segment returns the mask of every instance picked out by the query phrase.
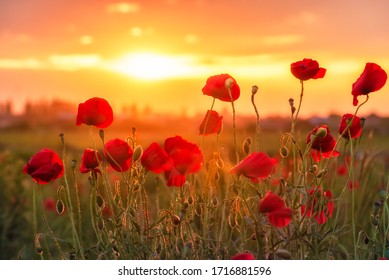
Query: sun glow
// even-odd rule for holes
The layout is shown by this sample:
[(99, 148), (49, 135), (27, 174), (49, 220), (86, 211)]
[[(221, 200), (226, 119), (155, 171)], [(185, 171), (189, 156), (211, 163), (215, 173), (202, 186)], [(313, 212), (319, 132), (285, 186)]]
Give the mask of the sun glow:
[(113, 62), (110, 68), (112, 70), (140, 80), (156, 80), (185, 77), (192, 75), (194, 71), (194, 60), (192, 57), (184, 56), (175, 56), (163, 55), (155, 53), (132, 53), (134, 54), (129, 54)]

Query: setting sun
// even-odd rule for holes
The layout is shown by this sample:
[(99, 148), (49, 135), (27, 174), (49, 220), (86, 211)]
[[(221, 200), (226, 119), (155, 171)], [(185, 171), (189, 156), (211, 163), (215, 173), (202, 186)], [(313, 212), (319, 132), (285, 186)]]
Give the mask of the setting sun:
[(174, 78), (187, 76), (194, 72), (193, 64), (194, 64), (192, 57), (178, 56), (171, 56), (154, 53), (149, 53), (144, 52), (140, 53), (136, 53), (128, 54), (121, 58), (113, 62), (109, 68), (113, 71), (121, 73), (137, 79), (146, 80), (160, 80), (174, 77)]

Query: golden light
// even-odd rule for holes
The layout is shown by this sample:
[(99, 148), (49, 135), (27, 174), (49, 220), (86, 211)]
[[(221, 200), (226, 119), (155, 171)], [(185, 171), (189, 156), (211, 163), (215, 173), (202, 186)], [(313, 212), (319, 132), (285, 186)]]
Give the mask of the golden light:
[(129, 54), (113, 62), (109, 68), (113, 71), (121, 73), (140, 80), (159, 80), (163, 79), (187, 77), (193, 74), (194, 68), (193, 58), (184, 56), (172, 56), (153, 53), (132, 53), (134, 54)]

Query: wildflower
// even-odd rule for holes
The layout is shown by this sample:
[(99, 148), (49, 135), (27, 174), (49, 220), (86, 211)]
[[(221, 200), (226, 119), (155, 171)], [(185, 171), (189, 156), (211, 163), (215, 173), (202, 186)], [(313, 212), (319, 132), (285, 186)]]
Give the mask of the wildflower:
[(272, 192), (268, 191), (265, 196), (260, 202), (258, 206), (259, 213), (266, 213), (269, 221), (273, 226), (279, 227), (283, 227), (287, 226), (290, 222), (292, 218), (292, 209), (288, 208), (282, 198)]
[(233, 77), (228, 74), (218, 74), (220, 75), (215, 75), (208, 78), (205, 85), (202, 89), (203, 94), (206, 95), (211, 96), (220, 100), (228, 102), (234, 101), (238, 99), (240, 95), (240, 88), (236, 81)]
[(44, 209), (49, 210), (47, 211), (55, 212), (56, 204), (55, 200), (51, 197), (49, 198), (45, 198), (47, 199), (43, 200), (43, 205)]
[(325, 68), (321, 68), (316, 60), (314, 60), (305, 58), (301, 61), (298, 61), (291, 64), (291, 71), (294, 76), (298, 79), (302, 81), (305, 81), (311, 79), (315, 79), (322, 78), (325, 76), (326, 70)]
[(217, 133), (218, 135), (221, 131), (222, 127), (222, 121), (223, 117), (219, 115), (216, 111), (212, 110), (208, 110), (206, 115), (200, 125), (199, 130), (199, 134), (202, 135), (207, 135)]
[(105, 150), (104, 152), (107, 159), (107, 160), (113, 169), (119, 172), (125, 172), (131, 167), (133, 151), (132, 150), (128, 143), (124, 141), (117, 138), (114, 139), (109, 141), (105, 144)]
[(336, 140), (331, 134), (327, 126), (323, 125), (319, 127), (315, 127), (307, 136), (306, 141), (307, 144), (311, 144), (311, 149), (316, 150), (312, 152), (313, 159), (317, 162), (321, 160), (321, 158), (326, 158), (339, 156), (340, 154), (338, 151), (334, 150), (336, 145)]
[(385, 84), (387, 79), (387, 75), (385, 71), (378, 65), (374, 63), (366, 63), (364, 70), (356, 82), (354, 82), (352, 86), (353, 103), (354, 107), (358, 105), (358, 101), (357, 97), (360, 95), (367, 95), (371, 92), (379, 91)]
[(64, 169), (63, 164), (58, 154), (48, 148), (44, 148), (29, 159), (27, 163), (23, 168), (23, 172), (31, 176), (34, 181), (40, 184), (46, 184), (55, 179), (62, 177), (64, 173)]
[(344, 114), (341, 120), (339, 128), (339, 134), (341, 134), (343, 138), (348, 139), (353, 138), (351, 139), (357, 138), (361, 135), (362, 131), (361, 121), (359, 117), (352, 114)]
[(171, 166), (171, 162), (169, 157), (165, 150), (158, 144), (154, 142), (145, 150), (144, 151), (141, 160), (142, 165), (149, 171), (159, 174), (164, 171), (170, 170)]
[(232, 259), (230, 260), (255, 260), (255, 258), (253, 254), (249, 253), (239, 253), (234, 256), (230, 258)]
[(258, 182), (258, 178), (264, 178), (268, 177), (273, 170), (276, 162), (275, 158), (271, 158), (266, 154), (262, 152), (255, 152), (249, 155), (229, 171), (231, 172), (229, 173), (236, 174), (239, 176), (242, 175), (250, 179), (255, 182)]
[(101, 173), (99, 169), (98, 168), (102, 161), (102, 160), (101, 156), (99, 152), (92, 149), (86, 148), (82, 156), (82, 159), (80, 167), (80, 172), (82, 173), (86, 173), (90, 172), (95, 173), (93, 174)]
[(177, 186), (181, 187), (185, 183), (187, 174), (195, 173), (201, 169), (202, 163), (202, 155), (201, 151), (197, 145), (188, 141), (184, 139), (180, 136), (175, 136), (165, 140), (165, 144), (164, 146), (165, 150), (172, 162), (172, 166), (169, 170), (165, 171), (165, 176), (167, 180), (167, 186)]
[(99, 128), (105, 128), (109, 126), (113, 121), (113, 111), (109, 103), (105, 99), (97, 97), (89, 99), (85, 102), (79, 104), (76, 122), (76, 125), (79, 126), (82, 124), (93, 125)]
[(303, 215), (309, 217), (313, 216), (315, 220), (316, 220), (318, 224), (323, 224), (327, 222), (328, 218), (332, 217), (335, 206), (332, 198), (332, 194), (330, 190), (323, 191), (321, 187), (313, 187), (308, 191), (307, 195), (308, 195), (307, 199), (308, 205), (301, 206), (301, 210)]

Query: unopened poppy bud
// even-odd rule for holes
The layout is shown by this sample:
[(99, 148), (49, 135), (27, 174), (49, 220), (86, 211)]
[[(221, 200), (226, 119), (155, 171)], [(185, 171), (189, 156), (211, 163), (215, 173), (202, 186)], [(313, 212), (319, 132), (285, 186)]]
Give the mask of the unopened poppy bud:
[(217, 197), (213, 197), (211, 202), (214, 207), (216, 207), (218, 204), (218, 198)]
[(105, 134), (103, 129), (100, 129), (99, 131), (99, 135), (102, 141), (104, 142), (104, 138)]
[(119, 195), (115, 195), (114, 197), (114, 201), (115, 205), (118, 205), (116, 206), (120, 205), (120, 196)]
[(279, 259), (288, 260), (292, 258), (291, 253), (287, 250), (283, 249), (279, 249), (275, 252), (275, 256), (279, 258)]
[(138, 182), (134, 184), (133, 191), (138, 191), (140, 188), (140, 183)]
[(134, 150), (133, 155), (133, 161), (134, 163), (138, 161), (141, 157), (143, 154), (143, 150), (142, 146), (138, 145)]
[(225, 80), (225, 87), (227, 88), (231, 88), (234, 82), (235, 81), (231, 78), (229, 78)]
[(286, 158), (288, 156), (289, 152), (288, 148), (284, 146), (282, 146), (279, 151), (279, 152), (281, 156), (281, 157)]
[(220, 175), (219, 172), (216, 172), (214, 176), (214, 179), (217, 183), (220, 179)]
[(248, 137), (244, 140), (243, 145), (243, 147), (242, 147), (245, 154), (248, 155), (250, 151), (250, 147), (252, 143), (252, 139), (249, 137)]
[(323, 127), (319, 127), (315, 135), (317, 137), (323, 138), (323, 137), (327, 136), (328, 131), (327, 129)]
[(194, 199), (193, 196), (189, 196), (187, 201), (189, 205), (192, 205), (194, 203)]
[(172, 224), (176, 226), (178, 226), (180, 224), (181, 220), (179, 216), (177, 215), (173, 215), (172, 218)]
[(99, 230), (103, 230), (104, 228), (104, 220), (100, 218), (100, 220), (99, 218), (96, 225)]
[(327, 169), (323, 169), (319, 171), (317, 175), (317, 178), (319, 178), (323, 177), (327, 174), (328, 170)]
[(255, 234), (254, 232), (251, 236), (251, 240), (255, 240), (253, 241), (257, 240), (256, 232)]
[(258, 89), (259, 89), (257, 85), (253, 85), (252, 88), (252, 93), (253, 95), (257, 93)]
[(202, 204), (201, 206), (200, 204), (196, 206), (195, 211), (196, 215), (201, 216), (203, 212)]
[(288, 100), (291, 107), (294, 107), (294, 100), (295, 99), (291, 98)]
[(75, 159), (73, 159), (71, 163), (71, 166), (74, 170), (76, 168), (77, 164), (77, 160)]
[(292, 115), (295, 113), (296, 109), (293, 105), (291, 108)]
[(318, 166), (316, 165), (312, 165), (309, 170), (309, 172), (313, 173), (317, 173), (318, 171)]
[(64, 144), (64, 140), (65, 142), (64, 137), (64, 133), (60, 133), (59, 136), (62, 143), (63, 144)]
[(97, 195), (96, 199), (96, 203), (99, 208), (103, 208), (105, 203), (103, 197), (101, 195)]
[(366, 119), (367, 118), (362, 117), (361, 116), (360, 121), (361, 126), (363, 129)]
[(64, 213), (65, 209), (65, 207), (63, 202), (60, 198), (58, 201), (57, 199), (56, 206), (56, 211), (58, 215), (62, 215)]
[(385, 201), (387, 198), (387, 192), (383, 189), (379, 191), (379, 194), (380, 198), (384, 199)]

